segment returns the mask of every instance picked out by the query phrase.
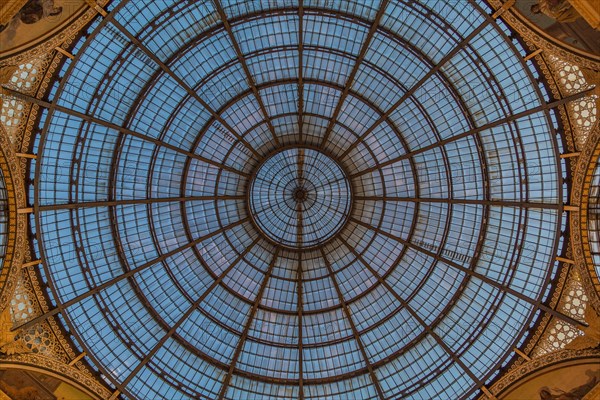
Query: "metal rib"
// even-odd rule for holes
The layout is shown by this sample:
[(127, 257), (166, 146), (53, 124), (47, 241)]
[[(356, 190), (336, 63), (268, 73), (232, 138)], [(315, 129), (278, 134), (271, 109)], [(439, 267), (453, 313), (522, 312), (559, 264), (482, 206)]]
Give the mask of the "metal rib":
[(71, 306), (84, 300), (117, 283), (123, 280), (127, 279), (144, 270), (178, 253), (195, 246), (205, 240), (218, 235), (234, 227), (249, 221), (249, 216), (236, 222), (221, 228), (197, 239), (187, 244), (164, 254), (108, 281), (100, 285), (90, 289), (89, 291), (58, 305), (54, 308), (43, 314), (27, 322), (12, 329), (14, 331), (21, 329), (26, 330), (66, 309)]

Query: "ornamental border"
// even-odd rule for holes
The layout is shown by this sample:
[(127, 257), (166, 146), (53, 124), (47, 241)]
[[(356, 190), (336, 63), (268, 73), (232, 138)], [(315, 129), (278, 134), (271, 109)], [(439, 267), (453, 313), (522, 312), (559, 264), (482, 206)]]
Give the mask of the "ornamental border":
[[(497, 396), (522, 378), (539, 371), (549, 366), (563, 362), (574, 360), (579, 360), (587, 358), (600, 358), (600, 349), (585, 349), (583, 350), (564, 350), (553, 352), (532, 360), (525, 362), (516, 369), (506, 375), (488, 389), (493, 395)], [(484, 395), (479, 399), (490, 399), (489, 396)]]

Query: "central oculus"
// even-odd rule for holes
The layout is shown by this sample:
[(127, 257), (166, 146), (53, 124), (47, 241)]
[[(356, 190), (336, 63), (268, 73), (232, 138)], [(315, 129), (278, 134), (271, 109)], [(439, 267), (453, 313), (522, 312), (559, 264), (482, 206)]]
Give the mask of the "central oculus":
[(349, 216), (351, 207), (351, 190), (347, 176), (335, 160), (319, 151), (310, 148), (296, 147), (279, 151), (268, 157), (258, 168), (253, 176), (248, 194), (250, 213), (255, 224), (270, 241), (289, 248), (304, 249), (321, 245), (333, 237), (343, 227)]

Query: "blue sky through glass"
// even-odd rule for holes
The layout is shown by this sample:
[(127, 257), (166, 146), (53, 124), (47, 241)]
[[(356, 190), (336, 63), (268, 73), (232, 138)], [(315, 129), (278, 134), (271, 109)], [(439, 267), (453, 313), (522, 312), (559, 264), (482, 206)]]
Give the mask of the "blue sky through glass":
[[(128, 398), (326, 399), (429, 398), (451, 399), (474, 396), (520, 344), (551, 279), (561, 227), (562, 167), (557, 156), (559, 146), (532, 63), (523, 63), (523, 48), (507, 36), (508, 28), (480, 1), (322, 1), (170, 2), (164, 0), (111, 2), (108, 18), (95, 20), (74, 48), (75, 60), (66, 60), (50, 98), (59, 108), (44, 111), (35, 172), (37, 232), (56, 304), (72, 301), (63, 313), (91, 362)], [(303, 222), (316, 246), (299, 251), (263, 234), (249, 215), (248, 189), (258, 167), (293, 168), (299, 161), (263, 162), (284, 148), (292, 154), (322, 152), (344, 171), (352, 192), (350, 208), (331, 200), (328, 210), (339, 211), (341, 223), (330, 228), (324, 221), (331, 214), (315, 214)], [(290, 227), (280, 226), (289, 243), (296, 241), (298, 215), (290, 214)], [(315, 182), (327, 174), (315, 168)]]

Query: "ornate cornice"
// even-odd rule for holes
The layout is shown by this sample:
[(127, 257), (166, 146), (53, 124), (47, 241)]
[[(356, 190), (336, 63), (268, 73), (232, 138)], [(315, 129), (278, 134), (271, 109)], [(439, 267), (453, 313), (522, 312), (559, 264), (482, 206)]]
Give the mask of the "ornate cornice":
[(2, 169), (7, 189), (9, 222), (7, 237), (7, 246), (3, 269), (0, 275), (0, 311), (4, 310), (8, 305), (15, 289), (18, 272), (21, 267), (25, 252), (25, 248), (27, 244), (27, 224), (26, 215), (16, 213), (18, 209), (26, 207), (26, 200), (25, 189), (23, 181), (22, 172), (20, 168), (21, 162), (16, 155), (4, 128), (0, 124), (0, 166)]
[[(31, 49), (17, 54), (13, 56), (0, 60), (0, 67), (12, 65), (19, 65), (33, 59), (42, 57), (51, 52), (57, 47), (61, 46), (65, 41), (73, 37), (87, 24), (97, 15), (97, 12), (84, 5), (82, 6), (87, 7), (80, 16), (58, 33), (43, 41), (39, 44)], [(107, 3), (107, 0), (98, 1), (99, 4), (103, 4)]]
[(588, 295), (590, 303), (596, 310), (600, 311), (600, 281), (595, 269), (590, 250), (588, 234), (588, 207), (590, 186), (593, 174), (600, 155), (600, 127), (598, 125), (591, 133), (586, 145), (581, 149), (573, 180), (573, 185), (570, 200), (571, 204), (579, 207), (579, 212), (572, 213), (570, 220), (570, 224), (572, 243), (575, 263), (581, 277), (581, 280)]
[(76, 387), (92, 397), (96, 399), (107, 399), (111, 396), (111, 392), (104, 386), (97, 381), (94, 377), (74, 366), (69, 365), (52, 358), (32, 353), (26, 353), (22, 354), (15, 354), (10, 356), (6, 356), (0, 359), (0, 365), (3, 368), (9, 368), (31, 370), (40, 372), (52, 375)]
[[(582, 67), (591, 69), (596, 71), (600, 70), (600, 56), (589, 53), (574, 47), (547, 34), (541, 29), (534, 24), (529, 22), (518, 10), (510, 8), (502, 14), (501, 18), (519, 34), (525, 42), (532, 50), (539, 49)], [(488, 0), (488, 3), (496, 10), (500, 9), (505, 2), (500, 0)]]
[[(523, 363), (517, 368), (508, 373), (488, 389), (492, 394), (496, 396), (521, 379), (545, 368), (552, 365), (572, 360), (577, 360), (585, 358), (596, 358), (600, 357), (600, 349), (586, 349), (584, 350), (563, 350), (547, 354), (538, 358)], [(479, 400), (490, 399), (487, 395), (482, 395)]]
[[(11, 300), (15, 301), (16, 290), (22, 295), (27, 292), (32, 311), (28, 316), (27, 320), (47, 312), (51, 306), (39, 277), (39, 265), (30, 265), (23, 267), (23, 264), (34, 260), (35, 252), (30, 245), (27, 221), (27, 214), (16, 213), (18, 209), (27, 207), (27, 203), (25, 179), (28, 167), (27, 159), (17, 157), (15, 153), (29, 153), (40, 110), (38, 106), (26, 104), (12, 141), (4, 127), (0, 123), (0, 156), (6, 152), (4, 164), (10, 174), (14, 206), (10, 206), (10, 214), (14, 221), (9, 233), (14, 236), (14, 244), (7, 252), (11, 258), (5, 283), (0, 281), (0, 311), (10, 306)], [(52, 317), (25, 331), (20, 329), (10, 332), (16, 344), (25, 346), (30, 350), (14, 354), (0, 354), (0, 365), (4, 368), (29, 369), (51, 374), (74, 385), (94, 398), (108, 399), (112, 393), (103, 381), (95, 374), (67, 336), (64, 329), (56, 318)], [(59, 46), (67, 50), (81, 29), (95, 17), (96, 11), (88, 9), (85, 13), (60, 33), (31, 50), (0, 62), (0, 70), (3, 66), (36, 63), (37, 78), (31, 87), (12, 87), (35, 97), (43, 98), (47, 92), (55, 74), (66, 56), (54, 50)], [(98, 4), (106, 4), (107, 0), (102, 0)], [(17, 325), (26, 321), (18, 321)]]

